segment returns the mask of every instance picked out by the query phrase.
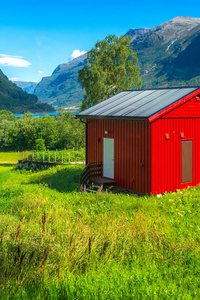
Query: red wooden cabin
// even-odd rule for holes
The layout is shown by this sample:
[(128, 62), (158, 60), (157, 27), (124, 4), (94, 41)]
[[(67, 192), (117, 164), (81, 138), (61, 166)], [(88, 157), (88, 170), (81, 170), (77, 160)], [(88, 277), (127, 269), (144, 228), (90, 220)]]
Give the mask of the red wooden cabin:
[(79, 113), (77, 117), (82, 119), (86, 119), (86, 149), (87, 163), (103, 162), (103, 168), (102, 173), (103, 177), (115, 180), (118, 186), (135, 191), (147, 194), (158, 194), (197, 185), (200, 181), (200, 87), (192, 87), (190, 88), (178, 88), (124, 91)]

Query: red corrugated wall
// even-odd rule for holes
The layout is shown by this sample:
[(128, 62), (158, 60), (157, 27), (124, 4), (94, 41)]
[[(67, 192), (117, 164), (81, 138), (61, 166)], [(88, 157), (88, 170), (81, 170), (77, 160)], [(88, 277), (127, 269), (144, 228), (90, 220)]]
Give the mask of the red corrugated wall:
[[(151, 194), (158, 194), (173, 191), (177, 189), (182, 189), (188, 186), (196, 186), (200, 181), (200, 161), (199, 157), (200, 149), (200, 101), (196, 101), (196, 98), (194, 98), (175, 109), (161, 118), (151, 123)], [(193, 182), (181, 184), (181, 140), (193, 140)], [(165, 134), (169, 133), (169, 138), (167, 141)], [(181, 138), (181, 133), (184, 133), (184, 138)]]
[[(151, 169), (150, 171), (151, 163), (150, 144), (151, 140), (150, 125), (149, 121), (124, 120), (97, 119), (87, 119), (87, 163), (94, 162), (103, 161), (103, 137), (114, 138), (114, 178), (116, 181), (118, 186), (122, 187), (143, 193), (150, 193), (151, 189)], [(108, 130), (108, 134), (104, 133)]]

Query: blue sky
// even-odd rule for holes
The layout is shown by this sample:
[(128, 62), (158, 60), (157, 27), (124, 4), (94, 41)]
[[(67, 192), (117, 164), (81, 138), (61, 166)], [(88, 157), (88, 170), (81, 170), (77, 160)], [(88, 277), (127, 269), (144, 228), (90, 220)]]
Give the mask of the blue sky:
[(98, 2), (92, 1), (64, 1), (60, 0), (54, 1), (39, 0), (31, 1), (27, 0), (9, 1), (2, 0), (0, 6), (1, 11), (0, 24), (0, 68), (8, 78), (16, 78), (26, 81), (40, 81), (42, 76), (49, 76), (60, 63), (65, 63), (69, 61), (74, 50), (80, 50), (73, 53), (75, 57), (80, 52), (90, 50), (98, 40), (104, 39), (108, 34), (116, 34), (118, 37), (124, 34), (131, 28), (139, 28), (144, 27), (151, 28), (177, 16), (183, 16), (200, 17), (200, 0), (191, 0), (190, 2), (183, 0), (169, 0), (164, 2), (160, 1), (115, 1), (103, 0)]

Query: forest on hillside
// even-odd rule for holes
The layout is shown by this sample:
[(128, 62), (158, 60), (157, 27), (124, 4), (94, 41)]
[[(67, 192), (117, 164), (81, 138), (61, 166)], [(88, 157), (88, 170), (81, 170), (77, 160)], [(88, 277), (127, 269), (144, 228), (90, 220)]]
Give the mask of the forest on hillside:
[(46, 103), (39, 102), (37, 96), (35, 95), (29, 94), (18, 87), (13, 83), (5, 76), (1, 70), (0, 71), (0, 110), (8, 110), (14, 113), (23, 113), (27, 111), (36, 112), (51, 112), (56, 110), (50, 105)]

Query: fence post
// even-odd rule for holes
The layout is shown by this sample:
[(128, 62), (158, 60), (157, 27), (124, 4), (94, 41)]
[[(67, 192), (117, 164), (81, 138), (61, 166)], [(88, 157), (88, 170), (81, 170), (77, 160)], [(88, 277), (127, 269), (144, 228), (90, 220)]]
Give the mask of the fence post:
[(43, 153), (43, 163), (44, 161), (44, 151)]
[(61, 152), (61, 162), (63, 165), (63, 152)]
[(48, 154), (48, 162), (50, 162), (50, 151)]
[(22, 160), (24, 160), (24, 150), (22, 153)]
[(68, 161), (70, 164), (70, 151), (68, 154)]
[(34, 159), (34, 152), (32, 152), (32, 162)]
[(28, 161), (28, 151), (26, 151), (26, 158)]
[(55, 164), (56, 162), (56, 151), (55, 153)]

